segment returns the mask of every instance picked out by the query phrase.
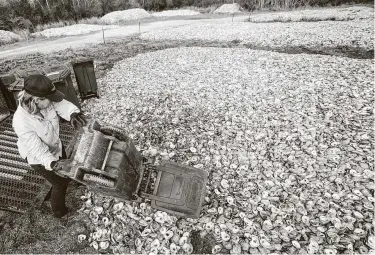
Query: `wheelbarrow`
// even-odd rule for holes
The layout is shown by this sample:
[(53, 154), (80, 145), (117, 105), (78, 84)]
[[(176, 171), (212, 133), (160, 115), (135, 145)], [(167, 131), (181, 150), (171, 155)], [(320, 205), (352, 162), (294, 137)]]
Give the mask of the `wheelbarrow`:
[(160, 165), (155, 165), (153, 159), (144, 157), (137, 150), (129, 136), (118, 127), (107, 125), (100, 125), (96, 119), (90, 119), (88, 124), (74, 137), (66, 149), (68, 159), (65, 162), (65, 167), (58, 174), (72, 179), (85, 185), (90, 189), (107, 196), (125, 200), (141, 202), (145, 199), (149, 199), (153, 208), (181, 217), (199, 218), (199, 216), (206, 189), (207, 175), (206, 171), (169, 161), (161, 161)]

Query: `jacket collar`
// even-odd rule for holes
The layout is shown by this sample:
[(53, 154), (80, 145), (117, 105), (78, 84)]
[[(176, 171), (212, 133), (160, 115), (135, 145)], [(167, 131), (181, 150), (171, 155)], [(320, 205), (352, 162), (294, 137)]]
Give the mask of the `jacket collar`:
[(31, 114), (21, 106), (20, 102), (19, 100), (19, 104), (18, 107), (22, 113), (24, 115), (25, 115), (35, 118), (39, 120), (40, 120), (44, 119), (40, 116), (33, 114)]

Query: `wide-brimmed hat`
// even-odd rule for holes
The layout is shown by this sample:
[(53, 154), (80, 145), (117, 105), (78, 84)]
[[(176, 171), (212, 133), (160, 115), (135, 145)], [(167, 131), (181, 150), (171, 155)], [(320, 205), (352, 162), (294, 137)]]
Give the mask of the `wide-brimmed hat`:
[(24, 79), (24, 90), (28, 93), (33, 96), (42, 97), (46, 98), (54, 102), (58, 102), (62, 101), (65, 97), (63, 93), (57, 90), (52, 82), (48, 77), (44, 75), (37, 74), (35, 75), (31, 75)]

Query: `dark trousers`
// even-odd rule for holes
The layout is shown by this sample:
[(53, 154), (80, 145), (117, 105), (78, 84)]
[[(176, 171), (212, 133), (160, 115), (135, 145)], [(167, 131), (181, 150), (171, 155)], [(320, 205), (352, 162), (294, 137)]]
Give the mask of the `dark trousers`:
[[(69, 209), (65, 205), (65, 197), (68, 184), (70, 179), (59, 176), (52, 171), (46, 170), (44, 166), (40, 164), (31, 164), (30, 166), (40, 175), (46, 179), (46, 180), (52, 184), (51, 196), (50, 196), (52, 211), (56, 217), (61, 217), (67, 213)], [(62, 157), (59, 159), (67, 159), (66, 152), (63, 146), (62, 153)]]

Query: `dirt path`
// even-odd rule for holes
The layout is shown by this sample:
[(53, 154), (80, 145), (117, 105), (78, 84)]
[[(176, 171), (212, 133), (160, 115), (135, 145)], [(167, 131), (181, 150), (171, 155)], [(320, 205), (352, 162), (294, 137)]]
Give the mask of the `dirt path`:
[[(55, 39), (39, 40), (27, 43), (24, 45), (22, 44), (6, 47), (6, 49), (0, 51), (0, 58), (5, 58), (34, 53), (49, 53), (70, 48), (78, 48), (90, 44), (98, 44), (103, 42), (103, 36), (101, 31), (83, 35), (63, 37)], [(219, 23), (232, 22), (232, 17), (208, 19), (198, 19), (194, 20), (190, 19), (184, 20), (171, 20), (154, 22), (141, 24), (141, 33), (158, 30), (168, 29), (169, 28), (193, 24), (212, 23)], [(139, 24), (133, 24), (131, 25), (125, 25), (115, 29), (105, 30), (105, 37), (106, 41), (110, 41), (112, 39), (130, 36), (139, 33)], [(241, 22), (248, 18), (248, 15), (242, 15), (240, 16), (235, 16), (233, 22)]]

